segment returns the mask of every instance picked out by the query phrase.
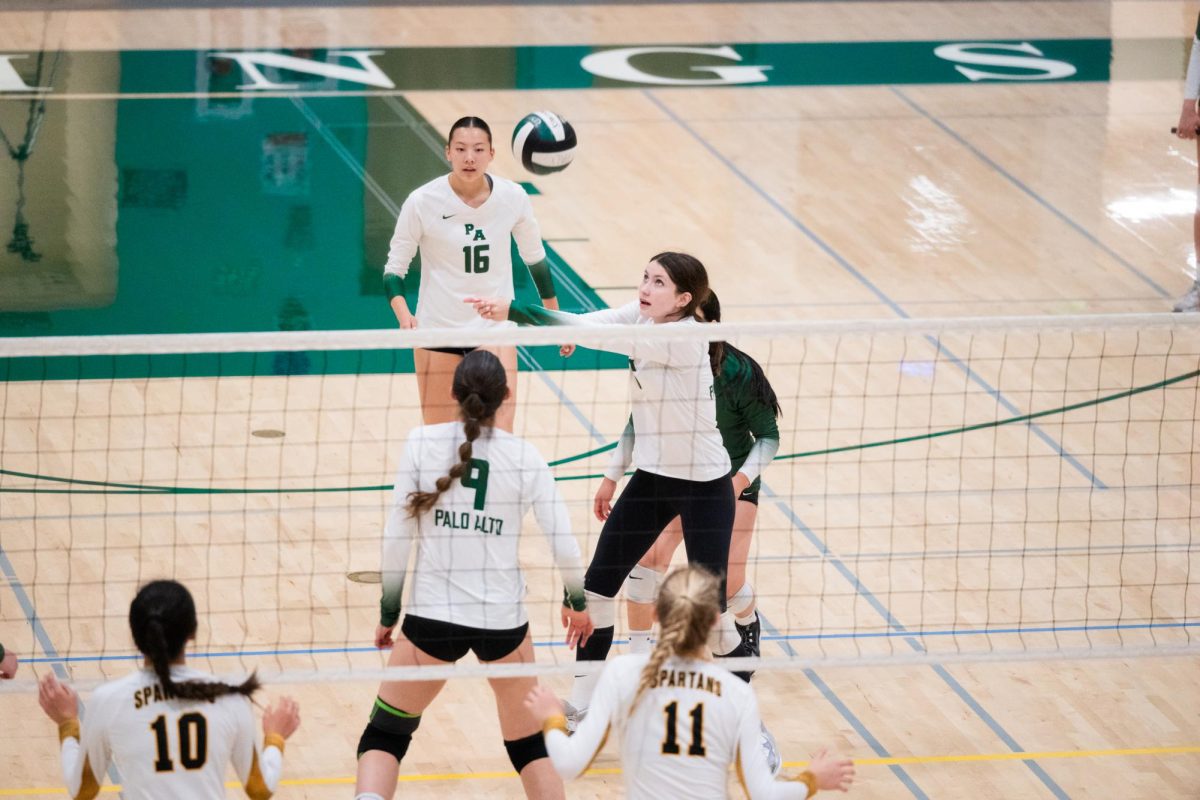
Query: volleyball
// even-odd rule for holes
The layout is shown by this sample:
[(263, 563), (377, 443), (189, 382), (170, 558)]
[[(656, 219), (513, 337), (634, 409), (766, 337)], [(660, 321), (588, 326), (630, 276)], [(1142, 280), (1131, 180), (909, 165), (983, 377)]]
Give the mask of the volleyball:
[(577, 143), (576, 133), (571, 124), (553, 112), (540, 111), (527, 114), (514, 128), (512, 139), (512, 151), (527, 171), (540, 175), (551, 174), (565, 169), (573, 160)]

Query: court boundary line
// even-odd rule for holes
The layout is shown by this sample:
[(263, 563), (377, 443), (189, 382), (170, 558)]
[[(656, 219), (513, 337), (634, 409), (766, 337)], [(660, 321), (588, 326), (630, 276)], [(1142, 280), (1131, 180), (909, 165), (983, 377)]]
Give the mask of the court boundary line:
[(1031, 188), (938, 117), (925, 109), (896, 86), (890, 86), (890, 91), (915, 112), (946, 134), (1014, 187), (1034, 201), (1130, 273), (1165, 299), (1170, 299), (1172, 294), (1090, 231)]
[[(879, 288), (863, 273), (775, 198), (695, 130), (650, 90), (643, 90), (643, 95), (673, 122), (681, 128), (748, 187), (786, 219), (808, 239), (865, 287), (898, 316), (906, 320), (911, 319), (910, 315), (895, 301)], [(944, 352), (956, 366), (963, 370), (967, 377), (1003, 406), (1015, 414), (1019, 409), (940, 342), (937, 337), (926, 335), (926, 339), (934, 346), (935, 352)], [(1104, 490), (1108, 488), (1092, 471), (1086, 468), (1038, 425), (1027, 422), (1028, 427), (1046, 444), (1066, 460), (1097, 489)]]
[[(1200, 745), (1169, 745), (1116, 749), (1068, 750), (1050, 750), (1021, 754), (1008, 752), (945, 754), (906, 756), (887, 756), (854, 760), (856, 767), (898, 767), (904, 765), (996, 763), (1021, 760), (1022, 756), (1032, 756), (1045, 760), (1180, 756), (1200, 754)], [(410, 783), (508, 779), (518, 779), (517, 772), (497, 770), (463, 773), (401, 774), (397, 784)], [(280, 787), (340, 785), (352, 785), (357, 778), (350, 776), (322, 776), (307, 778), (286, 778), (280, 781)], [(0, 797), (13, 797), (27, 795), (61, 795), (64, 791), (61, 786), (48, 787), (25, 787), (0, 790)], [(619, 767), (591, 768), (583, 775), (591, 777), (613, 776), (623, 774)], [(782, 766), (790, 770), (807, 766), (807, 761), (784, 761)], [(99, 789), (103, 794), (118, 791), (118, 785), (106, 784)], [(224, 784), (227, 789), (238, 789), (243, 785), (236, 781), (228, 781)]]

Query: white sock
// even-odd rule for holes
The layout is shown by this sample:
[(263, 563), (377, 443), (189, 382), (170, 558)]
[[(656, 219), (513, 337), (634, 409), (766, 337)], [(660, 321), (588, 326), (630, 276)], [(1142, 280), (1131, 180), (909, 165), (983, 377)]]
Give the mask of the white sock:
[(600, 676), (599, 672), (575, 676), (568, 701), (577, 711), (585, 711), (588, 707), (596, 685)]
[(712, 653), (719, 656), (725, 656), (730, 654), (741, 646), (741, 637), (734, 626), (733, 616), (731, 612), (727, 611), (720, 615), (717, 625), (709, 635), (709, 646)]
[(636, 630), (630, 630), (629, 634), (630, 646), (630, 652), (635, 654), (648, 653), (651, 651), (651, 630), (638, 631)]
[(744, 626), (752, 623), (756, 618), (755, 603), (755, 593), (752, 585), (746, 582), (742, 586), (727, 603), (728, 608), (734, 615), (736, 623)]

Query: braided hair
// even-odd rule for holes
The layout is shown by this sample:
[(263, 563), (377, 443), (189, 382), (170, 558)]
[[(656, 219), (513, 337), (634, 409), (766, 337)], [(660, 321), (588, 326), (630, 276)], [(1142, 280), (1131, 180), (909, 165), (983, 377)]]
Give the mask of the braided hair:
[(129, 614), (130, 627), (136, 645), (149, 661), (167, 696), (185, 700), (212, 702), (228, 693), (250, 696), (260, 688), (260, 682), (253, 674), (239, 686), (218, 682), (194, 680), (175, 683), (170, 675), (170, 664), (182, 655), (187, 641), (194, 637), (197, 629), (197, 618), (193, 598), (185, 586), (173, 580), (155, 580), (142, 587), (131, 604)]
[(661, 584), (656, 601), (656, 610), (660, 626), (660, 631), (656, 646), (643, 670), (631, 708), (635, 706), (643, 693), (657, 685), (662, 665), (671, 656), (688, 656), (704, 651), (710, 633), (720, 614), (720, 582), (716, 576), (701, 567), (687, 566), (673, 571)]
[(473, 442), (481, 435), (483, 427), (493, 427), (495, 414), (508, 395), (507, 376), (502, 363), (492, 352), (475, 350), (466, 355), (455, 370), (452, 387), (453, 395), (459, 404), (466, 440), (458, 449), (459, 462), (450, 469), (449, 473), (435, 481), (435, 491), (428, 492), (414, 491), (407, 496), (406, 510), (411, 517), (416, 517), (431, 509), (444, 492), (469, 469), (473, 451)]

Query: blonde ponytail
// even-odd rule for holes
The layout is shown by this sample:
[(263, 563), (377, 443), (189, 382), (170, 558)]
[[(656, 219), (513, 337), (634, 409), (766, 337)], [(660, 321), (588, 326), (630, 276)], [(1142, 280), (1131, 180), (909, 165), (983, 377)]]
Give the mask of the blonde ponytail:
[(709, 634), (720, 613), (720, 584), (715, 575), (700, 567), (689, 566), (673, 571), (661, 584), (656, 602), (656, 610), (660, 624), (660, 632), (657, 643), (643, 671), (631, 708), (635, 707), (644, 692), (656, 686), (663, 665), (670, 656), (691, 656), (705, 652)]

